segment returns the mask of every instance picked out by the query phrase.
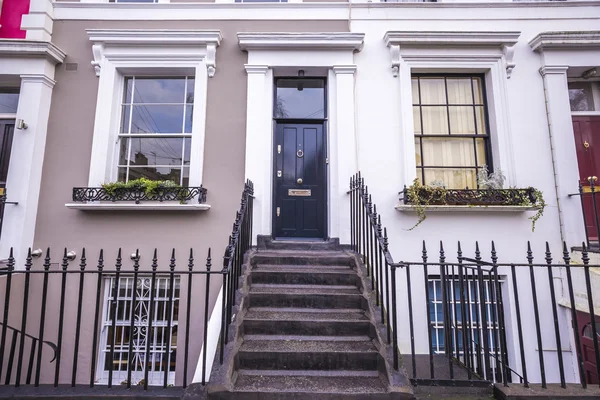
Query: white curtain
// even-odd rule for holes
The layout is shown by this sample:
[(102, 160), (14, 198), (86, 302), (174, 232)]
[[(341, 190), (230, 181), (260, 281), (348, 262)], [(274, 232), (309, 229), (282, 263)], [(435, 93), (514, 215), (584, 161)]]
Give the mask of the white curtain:
[[(447, 78), (445, 83), (443, 78), (420, 77), (419, 82), (413, 78), (413, 103), (422, 105), (413, 107), (413, 112), (415, 124), (415, 134), (436, 135), (442, 135), (438, 138), (422, 138), (422, 145), (417, 137), (415, 141), (417, 161), (421, 160), (425, 167), (449, 167), (451, 168), (425, 168), (425, 183), (442, 182), (449, 188), (476, 188), (475, 151), (473, 138), (456, 138), (451, 136), (464, 134), (472, 135), (485, 133), (484, 127), (483, 106), (476, 106), (474, 111), (473, 104), (481, 104), (482, 99), (479, 81), (474, 79), (475, 97), (471, 87), (471, 78)], [(485, 165), (485, 151), (483, 139), (477, 139), (477, 165)], [(473, 167), (473, 168), (454, 168), (450, 167)]]

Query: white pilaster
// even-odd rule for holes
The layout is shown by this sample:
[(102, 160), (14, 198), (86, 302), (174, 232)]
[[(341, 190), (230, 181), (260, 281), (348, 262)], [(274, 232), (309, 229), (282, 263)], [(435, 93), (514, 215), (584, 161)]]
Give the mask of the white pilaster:
[(331, 162), (337, 165), (337, 177), (332, 177), (332, 194), (341, 200), (331, 216), (332, 220), (330, 237), (339, 237), (341, 243), (350, 243), (350, 211), (349, 199), (346, 193), (349, 186), (350, 177), (358, 171), (358, 151), (355, 121), (355, 94), (354, 75), (356, 71), (356, 65), (332, 66), (336, 77), (336, 143), (331, 145), (337, 147), (336, 159), (332, 158)]
[(254, 208), (254, 217), (253, 238), (257, 235), (269, 235), (271, 231), (271, 206), (272, 202), (271, 193), (271, 168), (272, 132), (270, 111), (272, 110), (270, 92), (271, 82), (268, 78), (271, 74), (268, 66), (262, 65), (246, 65), (245, 68), (248, 75), (247, 82), (247, 111), (246, 134), (246, 157), (245, 164), (246, 178), (254, 182), (254, 193), (255, 197)]
[[(545, 66), (540, 69), (543, 79), (551, 147), (552, 147), (557, 200), (560, 222), (565, 241), (571, 245), (576, 245), (585, 240), (583, 218), (579, 198), (569, 198), (567, 194), (576, 192), (579, 176), (573, 128), (572, 123), (569, 99), (567, 77), (567, 66)], [(570, 218), (565, 218), (566, 214)]]
[(27, 129), (15, 129), (12, 146), (12, 157), (9, 167), (7, 183), (7, 199), (11, 202), (17, 202), (17, 205), (7, 205), (5, 209), (0, 250), (0, 255), (4, 258), (8, 256), (9, 250), (13, 246), (18, 269), (28, 248), (33, 245), (44, 156), (48, 121), (52, 91), (55, 82), (46, 76), (41, 75), (22, 75), (18, 108), (17, 119), (23, 119), (28, 125)]
[(31, 40), (51, 41), (54, 17), (53, 19), (53, 6), (51, 0), (30, 0), (30, 4), (29, 13), (22, 15), (21, 25), (21, 29), (26, 30), (26, 39)]
[(113, 148), (113, 144), (115, 140), (115, 121), (118, 121), (118, 113), (114, 105), (118, 95), (122, 92), (119, 89), (121, 80), (115, 66), (104, 58), (98, 65), (101, 71), (99, 82), (93, 140), (92, 147), (88, 186), (95, 187), (105, 182), (110, 181), (107, 177), (111, 177), (112, 163), (106, 161), (112, 159)]

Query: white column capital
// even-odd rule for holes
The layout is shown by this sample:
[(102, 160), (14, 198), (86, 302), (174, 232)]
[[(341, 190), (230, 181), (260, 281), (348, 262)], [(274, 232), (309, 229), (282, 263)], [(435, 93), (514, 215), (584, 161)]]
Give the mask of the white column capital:
[(245, 69), (248, 75), (249, 74), (261, 74), (265, 75), (268, 71), (269, 67), (265, 65), (257, 65), (245, 64)]
[(56, 81), (43, 74), (22, 74), (21, 76), (20, 74), (22, 84), (29, 83), (40, 83), (44, 84), (50, 88), (53, 88), (56, 82)]
[(540, 68), (539, 71), (542, 76), (550, 75), (551, 74), (566, 74), (569, 67), (568, 66), (560, 65), (559, 66), (555, 65), (548, 65)]
[(336, 75), (345, 74), (350, 74), (352, 75), (356, 73), (357, 67), (356, 65), (337, 65), (332, 67), (333, 70)]

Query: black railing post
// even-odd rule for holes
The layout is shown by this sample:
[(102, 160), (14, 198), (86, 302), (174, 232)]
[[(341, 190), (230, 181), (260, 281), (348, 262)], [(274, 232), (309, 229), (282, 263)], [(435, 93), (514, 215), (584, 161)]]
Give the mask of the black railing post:
[(163, 367), (163, 388), (166, 388), (168, 384), (168, 379), (170, 370), (171, 352), (172, 330), (172, 314), (173, 308), (174, 286), (174, 272), (176, 265), (176, 259), (175, 250), (173, 247), (169, 267), (169, 277), (168, 298), (166, 318), (167, 318), (167, 326), (166, 333), (163, 329), (163, 340), (166, 335), (166, 342), (164, 358), (165, 358), (165, 364)]
[(552, 268), (552, 257), (549, 246), (549, 242), (546, 242), (546, 246), (545, 259), (548, 266), (548, 277), (551, 300), (552, 310), (553, 314), (555, 337), (557, 349), (557, 356), (558, 360), (561, 385), (562, 389), (566, 387), (563, 359), (562, 353), (562, 349), (559, 326), (558, 314), (554, 284), (554, 281)]
[(131, 386), (132, 374), (135, 367), (133, 352), (133, 348), (135, 323), (135, 313), (137, 298), (137, 285), (139, 270), (139, 259), (140, 261), (139, 249), (136, 249), (133, 266), (134, 270), (133, 280), (132, 285), (132, 303), (130, 309), (130, 336), (128, 350), (128, 358), (127, 381), (127, 388), (129, 389)]
[(515, 309), (517, 321), (517, 328), (519, 344), (521, 363), (522, 370), (524, 383), (524, 387), (527, 388), (529, 387), (529, 383), (527, 377), (527, 373), (525, 353), (523, 336), (522, 327), (521, 314), (517, 282), (516, 273), (514, 264), (511, 265), (511, 270), (513, 289), (513, 293), (515, 300)]
[(581, 204), (583, 219), (583, 223), (585, 232), (586, 242), (589, 249), (590, 244), (588, 228), (587, 223), (586, 213), (584, 201), (584, 192), (583, 187), (581, 181), (579, 181), (578, 184), (578, 190)]
[(19, 354), (19, 358), (17, 364), (15, 387), (19, 387), (23, 363), (23, 359), (25, 350), (26, 326), (27, 322), (27, 316), (29, 297), (29, 291), (32, 262), (31, 247), (28, 251), (25, 264), (25, 279), (23, 295), (22, 316), (20, 333)]
[[(582, 260), (584, 264), (584, 270), (586, 285), (586, 289), (588, 300), (588, 305), (590, 317), (591, 319), (592, 337), (594, 347), (596, 363), (596, 369), (597, 375), (600, 379), (600, 349), (598, 341), (598, 332), (596, 327), (595, 312), (591, 284), (589, 268), (590, 269), (589, 263), (589, 259), (587, 249), (584, 244), (582, 254)], [(600, 380), (599, 385), (600, 387)]]
[(36, 388), (39, 385), (41, 370), (41, 364), (43, 349), (44, 340), (45, 324), (46, 306), (48, 287), (48, 283), (50, 263), (50, 248), (47, 248), (46, 255), (44, 260), (43, 269), (43, 277), (42, 296), (40, 305), (41, 309), (40, 313), (39, 340), (39, 347), (36, 364), (35, 384)]
[(591, 177), (589, 181), (590, 183), (591, 193), (594, 212), (595, 230), (597, 239), (599, 242), (599, 246), (600, 244), (600, 225), (598, 212), (597, 205), (596, 193), (597, 193), (595, 185), (595, 180)]
[(61, 276), (61, 292), (60, 297), (59, 320), (57, 344), (58, 349), (57, 353), (55, 369), (54, 387), (58, 387), (61, 359), (62, 349), (63, 327), (64, 317), (65, 297), (66, 283), (68, 263), (67, 252), (66, 247), (64, 250), (62, 263), (61, 265), (62, 269)]
[(422, 250), (423, 270), (424, 283), (426, 306), (427, 327), (428, 341), (429, 362), (430, 370), (430, 378), (434, 379), (435, 376), (433, 360), (433, 342), (432, 338), (431, 309), (429, 290), (428, 268), (427, 263), (428, 257), (425, 240), (421, 243), (423, 244)]
[(581, 350), (579, 325), (578, 324), (576, 307), (575, 303), (572, 279), (571, 273), (570, 256), (567, 247), (566, 242), (563, 242), (563, 258), (565, 266), (568, 287), (571, 317), (575, 342), (578, 370), (581, 384), (584, 389), (588, 387), (587, 386)]
[[(119, 248), (115, 264), (115, 269), (116, 271), (114, 281), (114, 285), (112, 289), (112, 300), (110, 306), (111, 332), (108, 339), (110, 343), (110, 347), (109, 358), (110, 356), (108, 379), (108, 387), (111, 389), (112, 385), (114, 366), (114, 355), (116, 335), (116, 327), (118, 298), (120, 291), (120, 270), (122, 266), (122, 255), (121, 248)], [(154, 304), (152, 301), (150, 307), (154, 308)]]
[[(187, 300), (186, 311), (186, 322), (185, 337), (184, 348), (185, 353), (184, 362), (183, 385), (184, 388), (187, 387), (188, 364), (189, 344), (190, 322), (192, 289), (193, 279), (193, 274), (192, 274), (194, 265), (193, 250), (194, 249), (190, 248), (190, 253), (188, 261), (188, 276), (187, 295), (186, 302)], [(216, 303), (215, 306), (216, 309)]]
[[(155, 248), (153, 254), (151, 269), (152, 269), (151, 278), (151, 282), (150, 305), (152, 305), (150, 308), (147, 326), (147, 338), (153, 338), (154, 336), (153, 330), (154, 307), (156, 284), (156, 276), (158, 265), (157, 252), (157, 248)], [(149, 369), (153, 367), (154, 361), (153, 361), (156, 354), (156, 348), (152, 353), (152, 361), (151, 358), (151, 340), (146, 340), (146, 344), (144, 362), (144, 380), (143, 384), (144, 390), (148, 390), (149, 378)]]
[(85, 276), (86, 260), (85, 248), (82, 248), (82, 254), (80, 260), (79, 286), (78, 295), (77, 315), (76, 320), (76, 324), (75, 343), (73, 359), (72, 377), (71, 386), (75, 387), (76, 383), (78, 360), (79, 346), (81, 327), (82, 308), (83, 300), (83, 292)]
[(533, 263), (533, 257), (530, 244), (528, 240), (527, 249), (527, 258), (529, 266), (530, 276), (530, 281), (531, 287), (535, 321), (536, 329), (539, 359), (540, 372), (541, 376), (542, 388), (547, 388), (544, 364), (543, 350), (539, 314), (535, 279), (535, 275)]
[[(468, 300), (465, 295), (463, 263), (462, 256), (462, 251), (460, 241), (458, 241), (457, 254), (459, 281), (460, 300), (461, 320), (463, 347), (463, 358), (467, 371), (467, 377), (470, 381), (472, 377), (468, 348), (469, 348), (469, 337), (467, 325), (467, 317), (466, 303)], [(459, 348), (458, 344), (456, 348)]]
[(205, 297), (204, 319), (203, 336), (203, 348), (202, 371), (202, 385), (206, 385), (206, 371), (207, 347), (207, 343), (208, 321), (209, 304), (210, 282), (212, 261), (211, 256), (211, 249), (209, 246), (208, 253), (206, 263), (206, 268), (207, 274), (206, 274)]
[(407, 294), (409, 317), (409, 329), (411, 345), (412, 376), (414, 378), (416, 378), (416, 364), (415, 351), (414, 328), (413, 314), (412, 297), (412, 292), (410, 272), (410, 263), (405, 265), (406, 270), (407, 288)]
[(103, 277), (104, 260), (103, 255), (103, 249), (101, 249), (99, 255), (97, 267), (98, 271), (97, 285), (96, 288), (95, 311), (93, 338), (92, 342), (91, 357), (90, 388), (94, 386), (96, 370), (97, 351), (98, 339), (99, 328), (100, 312), (101, 292)]
[(450, 374), (450, 379), (454, 379), (453, 362), (452, 360), (453, 356), (452, 342), (453, 338), (452, 333), (452, 325), (450, 313), (448, 287), (449, 280), (447, 278), (447, 266), (445, 263), (445, 254), (442, 241), (440, 241), (439, 262), (441, 285), (442, 306), (443, 312), (444, 336), (445, 345), (444, 347), (444, 351), (448, 359), (448, 366)]
[(487, 312), (485, 283), (483, 277), (480, 252), (478, 242), (476, 242), (476, 254), (477, 266), (479, 290), (479, 299), (481, 310), (480, 310), (482, 338), (484, 351), (484, 373), (483, 375), (485, 379), (489, 379), (491, 367), (490, 366), (490, 355), (489, 340), (488, 329)]
[(398, 349), (398, 343), (397, 320), (397, 312), (396, 289), (396, 271), (397, 265), (395, 264), (390, 265), (391, 269), (392, 310), (392, 316), (393, 348), (393, 366), (395, 370), (399, 370)]
[(0, 342), (0, 379), (4, 362), (4, 355), (6, 342), (6, 338), (8, 323), (8, 316), (10, 308), (11, 289), (12, 283), (12, 278), (15, 262), (13, 254), (13, 249), (11, 246), (10, 250), (7, 265), (7, 273), (5, 289), (5, 296), (2, 331)]

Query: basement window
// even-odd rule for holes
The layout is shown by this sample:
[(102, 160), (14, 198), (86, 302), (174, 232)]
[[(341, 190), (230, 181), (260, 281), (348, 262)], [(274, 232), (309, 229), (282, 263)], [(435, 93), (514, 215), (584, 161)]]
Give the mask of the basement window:
[[(112, 362), (113, 375), (112, 380), (113, 385), (127, 384), (128, 371), (131, 367), (132, 377), (132, 386), (144, 383), (145, 372), (148, 368), (148, 385), (163, 385), (165, 368), (168, 370), (168, 384), (174, 384), (175, 375), (180, 291), (180, 277), (175, 277), (172, 289), (169, 275), (155, 277), (153, 294), (152, 292), (152, 276), (139, 276), (134, 285), (134, 277), (121, 275), (118, 282), (114, 276), (106, 279), (105, 284), (104, 312), (101, 334), (101, 352), (99, 358), (101, 378), (99, 383), (108, 383), (110, 366)], [(152, 312), (152, 326), (149, 331), (149, 321)], [(149, 357), (147, 358), (147, 346), (149, 346)], [(129, 351), (130, 345), (132, 349), (131, 355)], [(116, 316), (113, 327), (113, 320)], [(133, 330), (131, 326), (133, 320)]]

